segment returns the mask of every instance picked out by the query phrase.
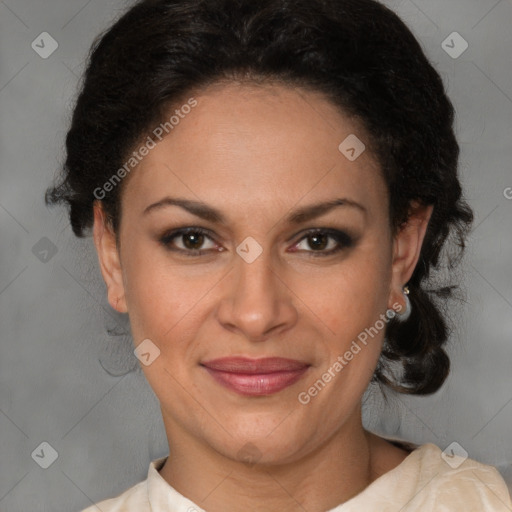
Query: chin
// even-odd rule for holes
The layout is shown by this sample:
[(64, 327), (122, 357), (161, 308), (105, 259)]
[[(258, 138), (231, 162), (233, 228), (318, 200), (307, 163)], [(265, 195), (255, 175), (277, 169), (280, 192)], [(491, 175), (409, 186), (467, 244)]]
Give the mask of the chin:
[(213, 447), (227, 457), (237, 461), (247, 462), (248, 464), (275, 465), (289, 463), (299, 459), (307, 450), (307, 444), (311, 442), (313, 433), (308, 434), (304, 431), (299, 432), (296, 425), (282, 424), (284, 416), (276, 422), (274, 417), (269, 423), (260, 420), (257, 425), (246, 425), (243, 429), (240, 425), (235, 434), (227, 439), (220, 440), (221, 446)]

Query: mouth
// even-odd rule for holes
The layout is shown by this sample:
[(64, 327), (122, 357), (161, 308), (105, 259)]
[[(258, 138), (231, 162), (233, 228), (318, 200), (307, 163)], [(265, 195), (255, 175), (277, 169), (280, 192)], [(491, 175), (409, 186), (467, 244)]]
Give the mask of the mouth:
[(311, 365), (297, 360), (276, 357), (257, 359), (242, 357), (230, 357), (206, 361), (201, 364), (213, 378), (217, 382), (223, 386), (239, 394), (247, 396), (262, 396), (274, 394), (290, 386), (299, 380), (306, 372)]

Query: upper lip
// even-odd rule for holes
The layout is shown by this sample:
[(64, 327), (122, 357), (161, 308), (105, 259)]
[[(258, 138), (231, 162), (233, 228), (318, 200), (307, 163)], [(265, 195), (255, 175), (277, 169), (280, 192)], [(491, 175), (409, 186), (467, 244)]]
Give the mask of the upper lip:
[(306, 368), (309, 364), (296, 360), (277, 357), (272, 357), (255, 359), (244, 357), (226, 357), (200, 363), (210, 369), (231, 373), (248, 374), (267, 374), (279, 372), (296, 371)]

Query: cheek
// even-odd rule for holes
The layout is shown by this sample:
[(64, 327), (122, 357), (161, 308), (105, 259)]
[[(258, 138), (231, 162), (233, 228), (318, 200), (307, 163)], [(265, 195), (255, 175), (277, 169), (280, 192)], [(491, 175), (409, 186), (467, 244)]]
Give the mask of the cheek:
[(184, 283), (182, 278), (170, 279), (162, 274), (156, 275), (147, 272), (141, 278), (132, 280), (129, 292), (130, 297), (129, 312), (134, 335), (153, 338), (161, 344), (172, 335), (183, 329), (183, 322), (184, 318), (194, 313), (194, 306), (198, 304), (200, 296), (197, 290), (191, 289), (191, 283)]
[[(362, 256), (324, 279), (315, 279), (315, 292), (308, 296), (308, 308), (316, 313), (319, 320), (315, 322), (324, 334), (322, 346), (325, 351), (325, 356), (315, 373), (304, 387), (303, 391), (315, 401), (318, 410), (323, 409), (324, 422), (340, 422), (347, 413), (356, 405), (371, 379), (380, 356), (386, 323), (382, 320), (387, 308), (387, 283), (390, 273), (385, 270), (385, 263), (382, 259), (366, 258)], [(331, 407), (333, 403), (341, 404), (335, 413)], [(308, 314), (310, 319), (315, 317)]]
[(339, 339), (346, 342), (374, 323), (381, 313), (385, 313), (387, 306), (389, 282), (391, 275), (387, 260), (378, 256), (375, 250), (361, 251), (352, 257), (348, 258), (341, 264), (313, 272), (304, 271), (291, 287), (303, 301), (305, 308), (315, 314), (319, 323)]
[(199, 291), (192, 283), (184, 279), (180, 267), (169, 262), (158, 248), (148, 248), (132, 246), (127, 250), (128, 258), (124, 261), (125, 279), (125, 290), (129, 316), (135, 343), (139, 339), (148, 337), (158, 339), (175, 325), (186, 313), (190, 309), (193, 302), (197, 302)]

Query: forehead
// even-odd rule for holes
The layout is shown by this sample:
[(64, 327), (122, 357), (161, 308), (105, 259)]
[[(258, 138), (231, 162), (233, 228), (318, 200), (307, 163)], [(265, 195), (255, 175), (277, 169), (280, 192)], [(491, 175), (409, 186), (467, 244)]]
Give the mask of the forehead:
[[(243, 85), (230, 83), (211, 87), (193, 96), (197, 103), (192, 109), (183, 109), (179, 121), (172, 129), (141, 161), (133, 172), (125, 194), (129, 197), (129, 204), (140, 209), (146, 204), (156, 200), (166, 192), (227, 206), (230, 200), (244, 200), (249, 204), (264, 205), (268, 202), (285, 204), (298, 202), (301, 197), (309, 196), (312, 200), (330, 198), (334, 190), (345, 196), (351, 195), (360, 200), (365, 196), (375, 202), (383, 199), (384, 187), (377, 163), (368, 151), (363, 151), (354, 161), (348, 158), (353, 152), (345, 153), (352, 145), (358, 154), (366, 138), (361, 124), (345, 115), (321, 94), (281, 85)], [(178, 104), (169, 114), (169, 118), (180, 108)]]

